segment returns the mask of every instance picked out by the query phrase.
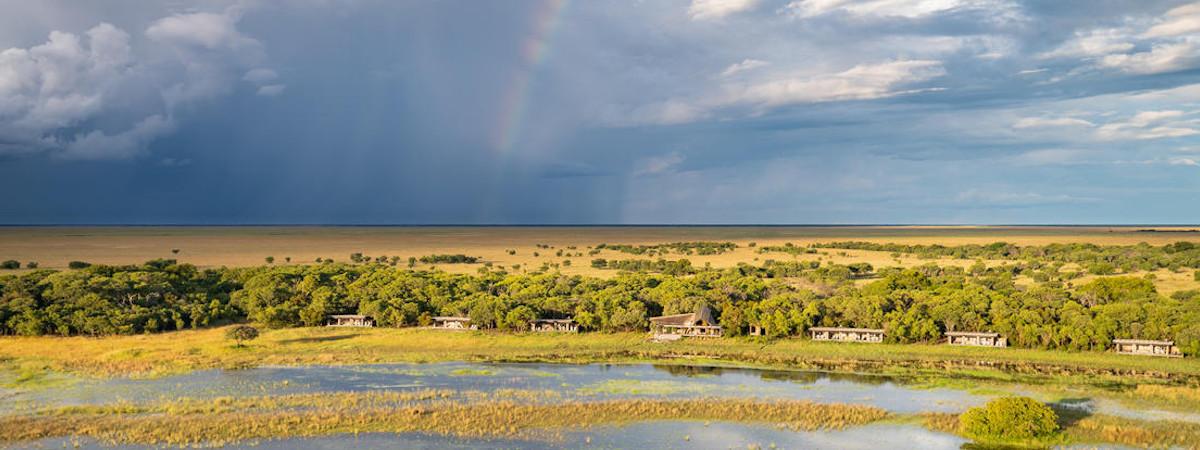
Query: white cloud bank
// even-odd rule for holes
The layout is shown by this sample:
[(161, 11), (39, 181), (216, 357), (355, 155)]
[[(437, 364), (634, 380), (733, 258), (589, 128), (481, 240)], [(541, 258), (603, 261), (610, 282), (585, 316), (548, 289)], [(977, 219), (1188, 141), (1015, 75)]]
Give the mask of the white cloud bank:
[[(103, 22), (81, 35), (58, 31), (51, 32), (45, 43), (28, 48), (10, 48), (0, 52), (0, 155), (47, 152), (65, 159), (119, 159), (139, 155), (149, 143), (175, 130), (178, 109), (231, 92), (240, 77), (258, 86), (259, 95), (277, 95), (283, 91), (283, 84), (264, 85), (278, 78), (272, 70), (258, 67), (265, 58), (261, 43), (236, 30), (239, 14), (232, 9), (222, 13), (177, 14), (154, 21), (145, 29), (145, 40), (135, 41), (127, 31)], [(135, 48), (133, 42), (141, 42), (143, 47)]]
[(754, 59), (746, 59), (738, 63), (732, 64), (722, 71), (721, 76), (726, 77), (732, 76), (738, 73), (749, 71), (768, 65), (769, 63), (765, 61)]
[[(763, 72), (743, 80), (726, 82), (701, 98), (676, 98), (638, 108), (630, 116), (632, 124), (676, 124), (690, 122), (710, 117), (717, 111), (727, 109), (750, 109), (755, 113), (761, 113), (774, 108), (803, 104), (840, 101), (879, 99), (921, 91), (914, 89), (903, 89), (906, 85), (930, 80), (946, 74), (939, 60), (897, 60), (871, 64), (860, 64), (840, 72), (821, 74), (813, 74), (785, 71)], [(727, 73), (737, 65), (726, 69), (723, 73)]]
[(982, 7), (995, 8), (1004, 2), (988, 0), (795, 0), (786, 5), (780, 12), (794, 17), (803, 18), (813, 17), (834, 12), (841, 12), (856, 16), (919, 18), (964, 7)]
[[(1098, 124), (1087, 120), (1069, 116), (1053, 117), (1024, 117), (1013, 123), (1012, 129), (1019, 130), (1055, 133), (1060, 131), (1070, 136), (1083, 137), (1098, 141), (1146, 140), (1185, 137), (1200, 134), (1200, 120), (1189, 117), (1189, 113), (1179, 110), (1147, 110), (1124, 116), (1113, 116), (1105, 117), (1106, 121)], [(1089, 130), (1085, 133), (1080, 133), (1080, 128)]]
[(1052, 50), (1041, 54), (1040, 58), (1079, 58), (1093, 61), (1096, 67), (1116, 70), (1133, 74), (1155, 74), (1175, 72), (1200, 67), (1200, 10), (1200, 2), (1173, 8), (1163, 16), (1152, 20), (1152, 25), (1100, 28), (1076, 32), (1075, 37)]
[(758, 4), (758, 0), (693, 0), (689, 6), (688, 11), (689, 16), (694, 20), (706, 20), (719, 19), (737, 13), (752, 9)]

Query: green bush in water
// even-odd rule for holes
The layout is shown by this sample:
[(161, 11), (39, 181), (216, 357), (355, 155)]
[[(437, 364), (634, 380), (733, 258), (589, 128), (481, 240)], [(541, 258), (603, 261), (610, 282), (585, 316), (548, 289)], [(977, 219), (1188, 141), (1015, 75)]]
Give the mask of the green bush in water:
[(970, 437), (980, 439), (1029, 439), (1043, 437), (1053, 434), (1058, 429), (1057, 414), (1049, 407), (1042, 403), (1027, 397), (1006, 397), (993, 400), (983, 406), (971, 408), (959, 417), (961, 430)]

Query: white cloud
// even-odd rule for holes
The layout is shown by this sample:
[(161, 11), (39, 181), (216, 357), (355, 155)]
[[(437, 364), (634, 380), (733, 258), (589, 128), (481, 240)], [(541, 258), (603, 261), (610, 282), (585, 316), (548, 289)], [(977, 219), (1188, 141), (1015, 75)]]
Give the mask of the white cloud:
[(765, 61), (754, 59), (746, 59), (738, 63), (732, 64), (722, 71), (721, 76), (726, 77), (742, 72), (751, 70), (768, 65), (769, 63)]
[(1174, 110), (1165, 110), (1161, 111), (1143, 111), (1139, 112), (1129, 119), (1129, 123), (1134, 126), (1143, 127), (1153, 124), (1160, 123), (1165, 120), (1180, 117), (1184, 115), (1184, 111)]
[(1158, 44), (1153, 45), (1150, 51), (1125, 54), (1115, 54), (1104, 56), (1100, 61), (1100, 65), (1104, 67), (1115, 68), (1126, 72), (1138, 74), (1152, 74), (1179, 71), (1197, 66), (1200, 61), (1200, 45), (1190, 41)]
[(862, 64), (838, 73), (812, 76), (804, 75), (776, 74), (767, 78), (740, 85), (732, 86), (724, 98), (718, 102), (718, 106), (745, 105), (768, 107), (784, 105), (845, 100), (859, 100), (883, 98), (910, 92), (896, 89), (900, 85), (930, 80), (945, 74), (940, 61), (924, 60), (901, 60), (872, 64)]
[(209, 49), (233, 49), (251, 51), (261, 50), (261, 45), (257, 40), (247, 37), (238, 31), (236, 25), (241, 16), (232, 8), (224, 13), (201, 13), (177, 14), (157, 20), (146, 29), (146, 36), (153, 40), (172, 44), (180, 47), (191, 46)]
[(12, 48), (0, 52), (0, 143), (0, 154), (39, 150), (55, 141), (49, 135), (51, 131), (74, 126), (101, 113), (108, 96), (136, 74), (130, 65), (129, 35), (109, 24), (101, 24), (86, 32), (86, 40), (72, 33), (52, 32), (46, 43), (26, 49)]
[(639, 162), (634, 171), (634, 176), (656, 175), (670, 172), (685, 160), (684, 156), (676, 152), (665, 155), (647, 158)]
[(1081, 119), (1069, 117), (1056, 117), (1052, 118), (1038, 117), (1028, 117), (1020, 119), (1011, 126), (1016, 129), (1039, 128), (1064, 127), (1091, 127), (1095, 125), (1088, 121)]
[(1086, 31), (1076, 31), (1075, 37), (1065, 42), (1056, 49), (1038, 55), (1042, 59), (1058, 58), (1088, 58), (1102, 56), (1132, 50), (1135, 46), (1131, 39), (1132, 31), (1125, 28), (1105, 28)]
[(726, 81), (708, 92), (685, 98), (674, 98), (638, 107), (628, 114), (613, 114), (615, 120), (608, 120), (612, 125), (667, 124), (686, 123), (711, 117), (720, 110), (736, 108), (748, 108), (759, 114), (768, 109), (784, 106), (811, 103), (877, 99), (935, 89), (914, 90), (900, 88), (905, 85), (929, 80), (945, 74), (941, 62), (930, 60), (900, 60), (871, 64), (861, 64), (840, 72), (823, 74), (807, 74), (790, 71), (756, 72), (753, 77)]
[(1168, 160), (1168, 164), (1172, 165), (1176, 165), (1191, 166), (1200, 167), (1200, 163), (1197, 159), (1189, 158), (1178, 157), (1176, 158), (1172, 158)]
[(1066, 41), (1056, 49), (1037, 55), (1041, 58), (1080, 58), (1094, 61), (1095, 67), (1115, 69), (1134, 74), (1154, 74), (1172, 72), (1194, 68), (1200, 65), (1200, 41), (1196, 36), (1200, 29), (1200, 2), (1172, 9), (1153, 26), (1128, 26), (1112, 28), (1100, 28), (1084, 31), (1077, 31), (1074, 38)]
[(689, 16), (694, 20), (700, 20), (719, 19), (737, 13), (749, 10), (757, 6), (758, 0), (692, 0), (688, 10)]
[(805, 18), (817, 16), (837, 11), (859, 16), (871, 16), (915, 18), (922, 17), (962, 7), (978, 7), (997, 6), (1000, 2), (985, 0), (795, 0), (786, 5), (781, 11), (794, 17)]
[(149, 142), (173, 131), (175, 127), (174, 121), (160, 115), (152, 115), (135, 124), (132, 128), (113, 134), (108, 134), (99, 130), (94, 130), (76, 137), (72, 140), (63, 143), (63, 149), (57, 156), (66, 159), (103, 159), (126, 158), (137, 155)]
[(1177, 36), (1200, 33), (1200, 3), (1192, 3), (1192, 4), (1181, 6), (1168, 11), (1163, 21), (1149, 28), (1142, 36), (1151, 38), (1158, 37), (1162, 37)]
[(1160, 111), (1143, 111), (1123, 120), (1114, 120), (1107, 123), (1097, 129), (1097, 137), (1103, 140), (1142, 140), (1185, 137), (1200, 134), (1196, 121), (1182, 120), (1185, 115), (1184, 111), (1172, 110), (1164, 110)]
[(146, 29), (145, 48), (134, 49), (128, 32), (103, 22), (81, 35), (53, 30), (45, 43), (28, 48), (10, 48), (0, 52), (0, 154), (48, 152), (57, 157), (72, 159), (128, 158), (140, 154), (150, 142), (176, 130), (178, 108), (230, 92), (240, 75), (250, 81), (265, 80), (275, 73), (263, 67), (246, 72), (249, 67), (259, 67), (264, 58), (261, 43), (240, 33), (235, 27), (240, 16), (232, 8), (221, 14), (209, 13), (177, 14), (154, 21)]

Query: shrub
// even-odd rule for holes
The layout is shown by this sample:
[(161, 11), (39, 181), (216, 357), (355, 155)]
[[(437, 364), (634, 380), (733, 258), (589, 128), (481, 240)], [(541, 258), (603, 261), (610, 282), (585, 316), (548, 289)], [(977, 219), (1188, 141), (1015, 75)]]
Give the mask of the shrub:
[(1046, 405), (1027, 397), (1006, 397), (993, 400), (983, 406), (972, 408), (959, 417), (961, 430), (968, 436), (977, 439), (1029, 439), (1043, 437), (1053, 434), (1058, 429), (1056, 413)]
[(20, 268), (20, 263), (15, 260), (7, 260), (0, 263), (0, 269), (4, 269), (13, 270)]
[(235, 340), (238, 347), (241, 347), (243, 341), (253, 340), (258, 337), (259, 333), (258, 329), (252, 326), (246, 325), (239, 325), (229, 328), (226, 332), (226, 336), (228, 339)]
[(1194, 272), (1194, 281), (1200, 281), (1200, 270), (1198, 270)]
[(84, 269), (90, 267), (91, 263), (80, 261), (70, 261), (67, 266), (71, 269)]
[(479, 261), (479, 257), (474, 257), (461, 254), (436, 254), (421, 257), (419, 261), (426, 264), (445, 263), (455, 264), (460, 263), (475, 263)]
[(30, 261), (26, 263), (26, 267), (29, 269), (35, 269), (39, 267), (39, 266), (38, 262), (34, 261)]

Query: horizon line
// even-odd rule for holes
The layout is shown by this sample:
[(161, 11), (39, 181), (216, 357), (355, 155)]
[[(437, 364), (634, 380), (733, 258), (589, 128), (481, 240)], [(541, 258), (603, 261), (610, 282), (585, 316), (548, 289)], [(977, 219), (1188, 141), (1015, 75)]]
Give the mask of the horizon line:
[(693, 224), (671, 223), (575, 223), (564, 224), (544, 223), (432, 223), (425, 224), (376, 223), (39, 223), (15, 224), (0, 224), (0, 228), (41, 227), (240, 227), (382, 227), (410, 228), (433, 227), (528, 227), (532, 228), (543, 227), (693, 227), (701, 228), (706, 227), (839, 227), (1119, 227), (1123, 228), (1136, 227), (1200, 227), (1200, 224), (1174, 223), (1013, 223), (1009, 224), (967, 223), (768, 223), (699, 223)]

